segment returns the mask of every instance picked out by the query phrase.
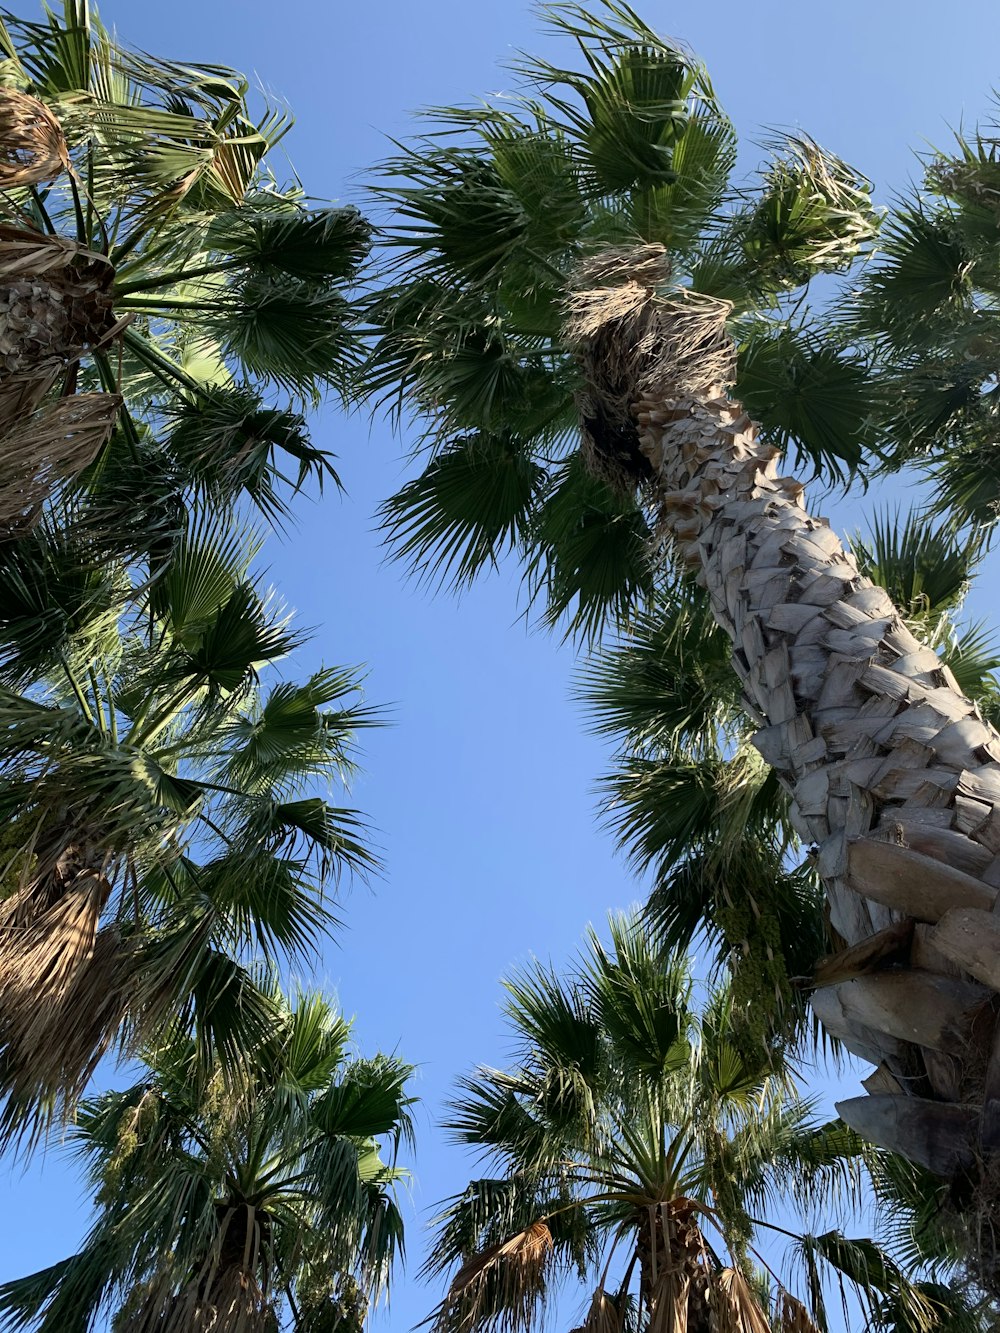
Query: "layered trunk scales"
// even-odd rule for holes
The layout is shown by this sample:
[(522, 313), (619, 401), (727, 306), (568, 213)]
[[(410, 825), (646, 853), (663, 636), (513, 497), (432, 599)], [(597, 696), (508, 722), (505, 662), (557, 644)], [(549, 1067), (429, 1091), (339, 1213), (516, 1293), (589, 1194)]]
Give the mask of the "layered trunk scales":
[(813, 852), (828, 894), (831, 925), (845, 946), (814, 995), (814, 1008), (829, 1030), (878, 1070), (866, 1083), (873, 1095), (840, 1103), (841, 1116), (866, 1136), (952, 1178), (1000, 1147), (1000, 1060), (993, 1052), (1000, 954), (1000, 734), (986, 724), (945, 665), (909, 631), (885, 591), (868, 581), (825, 520), (807, 514), (799, 482), (777, 475), (778, 452), (758, 438), (757, 427), (719, 385), (689, 396), (652, 386), (634, 408), (643, 451), (651, 464), (662, 532), (705, 582), (716, 620), (730, 637), (746, 710), (758, 727), (754, 742), (790, 794), (792, 823)]

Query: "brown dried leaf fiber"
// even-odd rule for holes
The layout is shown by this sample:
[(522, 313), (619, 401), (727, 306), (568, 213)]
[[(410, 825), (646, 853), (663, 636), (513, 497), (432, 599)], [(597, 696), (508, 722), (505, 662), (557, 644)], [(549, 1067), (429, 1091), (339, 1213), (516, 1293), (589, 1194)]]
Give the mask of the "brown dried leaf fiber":
[(110, 435), (123, 400), (119, 394), (88, 393), (60, 399), (17, 425), (0, 438), (0, 535), (21, 531), (36, 523), (42, 503), (62, 484), (75, 476), (91, 462)]
[(204, 1274), (185, 1285), (178, 1294), (173, 1294), (169, 1273), (152, 1283), (144, 1295), (138, 1298), (135, 1307), (116, 1323), (117, 1333), (279, 1333), (275, 1308), (267, 1298), (254, 1274), (239, 1267), (227, 1267), (208, 1279)]
[(811, 1317), (805, 1305), (787, 1291), (782, 1291), (779, 1302), (778, 1313), (778, 1333), (820, 1333), (820, 1329)]
[(735, 370), (734, 349), (725, 327), (732, 306), (727, 302), (669, 284), (670, 270), (668, 255), (661, 245), (603, 251), (579, 266), (566, 306), (564, 339), (576, 352), (586, 387), (579, 398), (583, 456), (590, 468), (618, 489), (632, 490), (651, 475), (639, 445), (633, 405), (645, 394), (655, 391), (659, 401), (676, 400), (731, 381)]
[(69, 167), (68, 147), (61, 126), (49, 109), (38, 100), (15, 89), (0, 86), (0, 189), (12, 189), (51, 180)]
[[(32, 1142), (42, 1135), (51, 1119), (70, 1114), (97, 1066), (116, 1039), (127, 1016), (137, 980), (131, 947), (123, 940), (117, 925), (92, 933), (96, 924), (96, 898), (100, 890), (94, 890), (88, 902), (59, 906), (58, 920), (48, 921), (48, 913), (29, 929), (34, 948), (25, 939), (12, 949), (4, 942), (0, 991), (0, 1093), (6, 1101), (0, 1116), (0, 1145), (25, 1137)], [(49, 935), (40, 937), (39, 929), (49, 925)]]
[(771, 1333), (771, 1325), (743, 1274), (737, 1268), (724, 1268), (716, 1275), (713, 1285), (713, 1302), (716, 1308), (718, 1333)]
[(112, 326), (112, 287), (115, 271), (106, 257), (62, 238), (0, 224), (0, 383), (9, 375), (33, 371), (54, 361), (64, 365), (77, 358), (84, 349), (100, 341)]
[(536, 1221), (522, 1231), (467, 1261), (455, 1276), (444, 1301), (438, 1311), (436, 1326), (441, 1329), (458, 1330), (462, 1333), (474, 1329), (485, 1312), (492, 1309), (498, 1297), (503, 1307), (496, 1326), (505, 1330), (528, 1329), (539, 1298), (544, 1290), (544, 1271), (553, 1250), (552, 1234), (544, 1221)]

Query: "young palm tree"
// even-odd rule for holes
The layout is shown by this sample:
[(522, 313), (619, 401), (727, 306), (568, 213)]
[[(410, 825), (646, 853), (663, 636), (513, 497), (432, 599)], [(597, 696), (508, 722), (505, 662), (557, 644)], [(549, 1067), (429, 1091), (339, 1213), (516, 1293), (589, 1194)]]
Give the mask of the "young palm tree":
[(88, 1333), (110, 1314), (117, 1333), (277, 1333), (279, 1325), (307, 1333), (361, 1328), (370, 1304), (379, 1298), (402, 1247), (402, 1220), (393, 1197), (404, 1172), (395, 1162), (399, 1141), (410, 1134), (407, 1066), (390, 1056), (348, 1057), (349, 1025), (317, 995), (300, 995), (293, 1005), (273, 991), (273, 1022), (266, 1040), (233, 1080), (200, 1081), (194, 1042), (180, 1034), (146, 1053), (146, 1070), (135, 1086), (83, 1103), (69, 1141), (96, 1192), (97, 1216), (77, 1255), (0, 1288), (0, 1327), (54, 1333)]
[(44, 498), (91, 463), (84, 486), (101, 496), (102, 531), (118, 547), (146, 549), (160, 531), (175, 524), (176, 498), (194, 484), (225, 500), (244, 494), (271, 517), (284, 511), (282, 457), (291, 461), (291, 486), (332, 474), (328, 455), (311, 443), (294, 402), (273, 402), (273, 391), (313, 400), (327, 386), (343, 388), (353, 359), (350, 311), (343, 292), (368, 248), (368, 227), (354, 209), (308, 206), (299, 187), (276, 180), (267, 158), (292, 123), (286, 113), (267, 106), (253, 114), (246, 78), (227, 68), (178, 64), (129, 51), (103, 28), (85, 0), (65, 0), (61, 15), (48, 10), (40, 23), (0, 10), (0, 270), (4, 275), (4, 333), (0, 343), (0, 523), (13, 534), (35, 522)]
[(509, 547), (521, 550), (554, 618), (574, 603), (573, 624), (594, 629), (609, 610), (626, 615), (650, 580), (649, 535), (695, 571), (730, 642), (756, 747), (791, 797), (791, 824), (814, 848), (841, 954), (812, 1001), (827, 1028), (878, 1065), (867, 1096), (842, 1103), (844, 1119), (881, 1143), (953, 1180), (960, 1209), (972, 1197), (984, 1222), (972, 1244), (988, 1275), (998, 1271), (989, 1235), (997, 1217), (994, 1190), (978, 1165), (1000, 1142), (1000, 1060), (990, 1055), (996, 992), (1000, 987), (1000, 927), (996, 923), (1000, 739), (934, 651), (925, 648), (824, 522), (804, 511), (800, 482), (777, 475), (779, 451), (791, 442), (821, 465), (855, 467), (873, 421), (864, 368), (851, 354), (810, 338), (781, 302), (816, 273), (844, 268), (874, 234), (866, 183), (807, 139), (789, 145), (767, 170), (761, 190), (723, 209), (735, 138), (703, 71), (687, 53), (659, 39), (626, 5), (609, 0), (597, 17), (572, 4), (547, 9), (555, 25), (578, 42), (580, 69), (522, 62), (523, 91), (494, 105), (441, 113), (441, 127), (387, 166), (386, 196), (398, 207), (396, 273), (371, 310), (377, 328), (372, 387), (428, 411), (436, 452), (426, 470), (386, 508), (396, 547), (426, 569), (464, 579)]
[[(578, 969), (565, 981), (539, 965), (507, 982), (507, 1010), (517, 1040), (517, 1064), (508, 1071), (481, 1069), (465, 1081), (449, 1125), (459, 1140), (472, 1145), (500, 1170), (496, 1177), (476, 1180), (444, 1210), (427, 1270), (435, 1275), (457, 1268), (434, 1320), (439, 1333), (533, 1329), (558, 1280), (574, 1271), (594, 1290), (583, 1326), (587, 1332), (639, 1329), (768, 1333), (771, 1308), (782, 1329), (812, 1333), (824, 1320), (819, 1273), (826, 1263), (868, 1291), (870, 1308), (891, 1302), (934, 1327), (930, 1297), (908, 1282), (901, 1267), (872, 1242), (849, 1240), (836, 1231), (803, 1240), (813, 1310), (755, 1270), (750, 1257), (777, 1198), (807, 1201), (815, 1212), (827, 1189), (852, 1185), (859, 1143), (842, 1125), (815, 1126), (809, 1104), (798, 1098), (787, 1074), (776, 1070), (760, 1046), (744, 1044), (731, 1025), (731, 996), (722, 989), (696, 1011), (686, 959), (659, 951), (636, 921), (613, 920), (608, 951), (593, 934)], [(885, 1261), (873, 1283), (860, 1278), (860, 1255)]]
[(138, 596), (121, 567), (82, 564), (65, 528), (45, 522), (6, 552), (8, 577), (0, 603), (0, 803), (7, 834), (0, 924), (0, 1137), (41, 1130), (55, 1112), (70, 1110), (102, 1054), (117, 1037), (127, 1050), (171, 1020), (193, 1021), (205, 1060), (227, 1067), (257, 1043), (271, 1021), (267, 999), (258, 995), (242, 965), (249, 952), (271, 958), (308, 953), (333, 921), (327, 899), (329, 882), (345, 870), (365, 871), (371, 864), (358, 812), (337, 807), (318, 793), (351, 774), (351, 737), (374, 716), (359, 703), (359, 679), (349, 670), (321, 670), (301, 684), (278, 678), (265, 690), (259, 675), (301, 642), (282, 611), (248, 573), (254, 550), (241, 534), (210, 518), (194, 518), (162, 575)]

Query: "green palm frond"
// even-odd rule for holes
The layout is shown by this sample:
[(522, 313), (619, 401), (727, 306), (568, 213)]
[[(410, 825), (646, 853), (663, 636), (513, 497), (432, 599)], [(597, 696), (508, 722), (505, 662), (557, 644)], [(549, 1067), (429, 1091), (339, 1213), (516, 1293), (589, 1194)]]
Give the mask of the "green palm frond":
[(653, 588), (653, 568), (649, 550), (651, 537), (649, 522), (636, 501), (612, 489), (606, 481), (590, 473), (578, 454), (554, 472), (551, 485), (536, 512), (532, 536), (533, 555), (528, 567), (527, 582), (531, 598), (543, 600), (545, 622), (553, 626), (566, 624), (566, 632), (592, 644), (609, 623), (624, 626), (642, 609)]
[(591, 725), (596, 734), (617, 739), (624, 748), (640, 754), (683, 747), (687, 753), (699, 753), (715, 745), (722, 728), (731, 723), (737, 714), (737, 686), (729, 663), (730, 647), (713, 620), (705, 593), (688, 580), (682, 579), (666, 587), (658, 586), (652, 608), (635, 617), (631, 634), (587, 660), (580, 673), (577, 692), (585, 704)]
[(209, 227), (208, 240), (211, 247), (242, 261), (257, 272), (270, 272), (306, 281), (341, 279), (351, 279), (369, 251), (371, 227), (355, 208), (325, 208), (307, 211), (296, 207), (275, 208), (273, 198), (264, 195), (255, 208), (253, 199), (239, 209), (216, 217)]
[(765, 290), (799, 287), (817, 273), (843, 271), (876, 238), (878, 219), (870, 201), (871, 183), (836, 156), (825, 151), (807, 136), (788, 136), (775, 144), (775, 157), (765, 172), (760, 197), (737, 223), (737, 233), (741, 246)]
[(957, 315), (967, 304), (972, 292), (972, 255), (948, 209), (924, 206), (918, 202), (900, 207), (887, 222), (882, 233), (879, 259), (869, 273), (859, 302), (858, 321), (876, 336), (887, 336), (902, 346), (919, 345), (928, 322)]
[(453, 441), (440, 451), (426, 469), (383, 504), (381, 520), (394, 554), (420, 573), (460, 586), (474, 578), (484, 567), (495, 565), (503, 554), (524, 544), (531, 513), (545, 483), (544, 469), (529, 458), (506, 436), (482, 432)]
[(862, 358), (805, 329), (756, 321), (749, 324), (746, 337), (739, 346), (735, 392), (750, 414), (760, 422), (767, 438), (783, 451), (794, 452), (797, 461), (812, 463), (815, 475), (846, 481), (856, 477), (875, 449), (876, 441), (873, 426), (874, 405), (867, 367)]
[(911, 512), (904, 517), (897, 512), (884, 511), (870, 519), (868, 539), (859, 535), (852, 540), (852, 547), (861, 569), (870, 578), (888, 591), (895, 604), (907, 618), (935, 617), (956, 610), (965, 598), (972, 577), (986, 554), (981, 540), (959, 536), (949, 523), (934, 527), (918, 514)]

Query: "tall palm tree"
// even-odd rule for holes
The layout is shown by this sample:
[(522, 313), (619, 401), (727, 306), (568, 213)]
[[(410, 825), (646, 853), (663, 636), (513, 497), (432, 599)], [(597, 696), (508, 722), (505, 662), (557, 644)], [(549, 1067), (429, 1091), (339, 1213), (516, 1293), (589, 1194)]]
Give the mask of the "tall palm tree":
[(354, 209), (308, 205), (300, 186), (279, 181), (268, 157), (292, 123), (286, 112), (267, 106), (253, 113), (247, 80), (233, 70), (160, 60), (128, 50), (100, 24), (86, 0), (65, 0), (61, 14), (48, 10), (38, 23), (0, 9), (0, 272), (5, 273), (0, 406), (0, 522), (14, 534), (35, 521), (44, 497), (91, 464), (85, 486), (101, 495), (104, 534), (120, 546), (145, 547), (174, 520), (177, 497), (193, 484), (226, 499), (243, 494), (271, 516), (281, 516), (285, 458), (292, 486), (332, 473), (329, 456), (310, 442), (295, 399), (313, 400), (328, 386), (343, 389), (353, 356), (350, 310), (344, 292), (368, 246), (368, 226)]
[[(302, 410), (328, 387), (344, 388), (354, 352), (346, 288), (368, 247), (368, 227), (355, 210), (310, 205), (298, 184), (277, 179), (269, 158), (291, 121), (267, 104), (255, 113), (247, 80), (232, 70), (160, 60), (130, 51), (101, 25), (85, 0), (68, 0), (36, 21), (0, 10), (0, 270), (5, 274), (0, 375), (0, 708), (4, 718), (0, 804), (13, 817), (4, 834), (6, 900), (0, 909), (0, 1136), (37, 1131), (78, 1098), (97, 1059), (117, 1038), (130, 1050), (161, 1022), (195, 1020), (202, 1056), (229, 1064), (268, 1027), (270, 1009), (243, 967), (250, 952), (303, 951), (332, 921), (324, 895), (331, 875), (370, 864), (357, 813), (334, 808), (322, 786), (349, 773), (350, 731), (371, 719), (356, 703), (357, 678), (337, 669), (259, 691), (259, 673), (302, 641), (252, 574), (239, 514), (252, 505), (271, 523), (285, 518), (289, 490), (333, 474), (329, 455), (311, 443)], [(85, 402), (104, 414), (100, 431), (86, 432), (77, 410)]]
[(826, 1027), (875, 1064), (868, 1096), (844, 1101), (840, 1113), (861, 1132), (951, 1179), (960, 1212), (973, 1197), (983, 1222), (969, 1242), (991, 1282), (999, 1271), (990, 1235), (1000, 1216), (986, 1161), (1000, 1144), (1000, 1063), (991, 1046), (1000, 969), (995, 826), (1000, 787), (1000, 736), (982, 719), (948, 667), (909, 630), (887, 594), (868, 579), (826, 524), (803, 509), (801, 482), (778, 474), (777, 459), (789, 443), (821, 464), (855, 467), (872, 428), (864, 366), (848, 351), (814, 340), (781, 302), (816, 273), (844, 268), (871, 239), (875, 226), (866, 183), (807, 139), (789, 145), (768, 168), (759, 192), (723, 208), (735, 139), (704, 72), (689, 54), (657, 37), (626, 5), (609, 0), (596, 16), (572, 4), (545, 11), (579, 45), (579, 69), (522, 61), (522, 91), (495, 104), (440, 113), (440, 127), (386, 166), (385, 194), (399, 209), (391, 283), (372, 305), (377, 334), (371, 385), (427, 412), (437, 450), (425, 471), (386, 508), (397, 547), (427, 568), (462, 579), (509, 547), (522, 550), (554, 616), (575, 602), (574, 623), (594, 628), (609, 609), (626, 615), (650, 580), (649, 534), (708, 589), (713, 615), (730, 639), (745, 710), (757, 727), (753, 743), (791, 797), (790, 822), (815, 851), (841, 953), (812, 1000)]
[(372, 865), (361, 816), (326, 799), (352, 772), (352, 735), (375, 718), (361, 703), (358, 677), (349, 670), (325, 669), (300, 683), (277, 675), (275, 664), (302, 640), (274, 599), (248, 571), (255, 550), (239, 530), (211, 517), (194, 518), (162, 575), (138, 595), (121, 567), (82, 567), (64, 528), (44, 522), (14, 548), (0, 609), (0, 801), (6, 833), (0, 937), (0, 1137), (37, 1132), (79, 1097), (98, 1059), (117, 1038), (129, 1050), (166, 1022), (194, 1022), (206, 1063), (228, 1067), (267, 1032), (271, 1008), (245, 971), (248, 954), (274, 959), (309, 954), (332, 924), (329, 886), (343, 871), (365, 871)]
[(308, 1333), (361, 1328), (369, 1305), (381, 1295), (402, 1245), (402, 1221), (393, 1196), (405, 1172), (395, 1163), (398, 1144), (411, 1133), (405, 1084), (412, 1070), (394, 1058), (349, 1056), (350, 1026), (319, 995), (300, 995), (293, 1004), (272, 991), (274, 1019), (266, 1040), (232, 1080), (200, 1081), (195, 1043), (181, 1034), (148, 1050), (145, 1069), (133, 1087), (85, 1102), (70, 1133), (70, 1147), (83, 1163), (96, 1194), (97, 1216), (77, 1255), (0, 1288), (0, 1327), (54, 1333), (88, 1333), (109, 1313), (118, 1333), (276, 1333), (279, 1325)]
[(782, 1328), (810, 1333), (825, 1321), (818, 1273), (828, 1264), (864, 1289), (860, 1258), (879, 1256), (885, 1270), (867, 1285), (871, 1311), (890, 1303), (935, 1326), (930, 1295), (909, 1283), (901, 1269), (876, 1244), (832, 1232), (800, 1242), (811, 1263), (809, 1297), (814, 1312), (754, 1265), (760, 1236), (778, 1199), (808, 1201), (815, 1213), (824, 1194), (853, 1184), (859, 1143), (842, 1125), (816, 1125), (809, 1104), (798, 1097), (787, 1073), (776, 1069), (760, 1046), (744, 1043), (731, 1024), (731, 997), (724, 988), (696, 1009), (686, 958), (661, 952), (636, 920), (613, 919), (609, 949), (592, 934), (578, 968), (565, 980), (539, 964), (507, 981), (507, 1013), (516, 1038), (516, 1066), (508, 1070), (480, 1069), (464, 1081), (449, 1124), (458, 1139), (482, 1153), (499, 1174), (473, 1182), (444, 1209), (427, 1269), (432, 1275), (454, 1270), (448, 1292), (434, 1318), (439, 1333), (532, 1329), (560, 1279), (574, 1272), (593, 1292), (583, 1327), (588, 1332), (636, 1329), (767, 1333), (772, 1309)]

